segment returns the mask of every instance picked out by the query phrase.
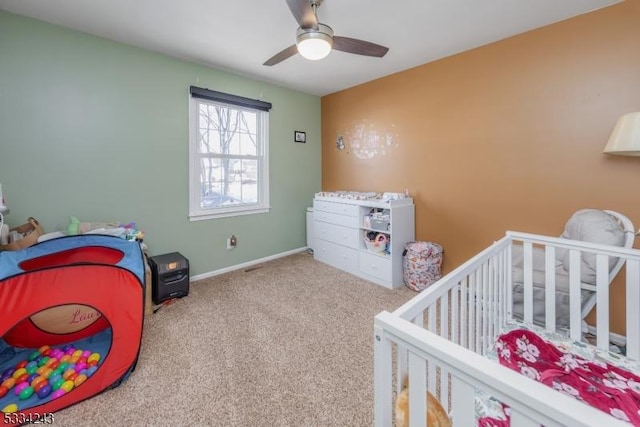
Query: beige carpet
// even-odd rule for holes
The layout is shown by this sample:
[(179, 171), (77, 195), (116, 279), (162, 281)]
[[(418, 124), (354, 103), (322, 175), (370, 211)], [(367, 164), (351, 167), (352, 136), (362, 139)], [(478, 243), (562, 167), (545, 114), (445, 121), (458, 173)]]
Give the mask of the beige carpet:
[(118, 425), (181, 426), (371, 426), (373, 422), (373, 317), (382, 310), (393, 310), (416, 294), (405, 287), (389, 290), (313, 260), (311, 255), (302, 253), (255, 266), (247, 271), (238, 271), (192, 283), (189, 296), (163, 308), (146, 321), (138, 367), (121, 386), (55, 414), (55, 426), (105, 426)]

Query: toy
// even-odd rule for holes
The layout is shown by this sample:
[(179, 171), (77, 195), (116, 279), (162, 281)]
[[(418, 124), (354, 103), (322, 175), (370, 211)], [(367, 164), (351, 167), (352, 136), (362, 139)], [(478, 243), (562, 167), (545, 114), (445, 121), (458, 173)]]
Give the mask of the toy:
[[(4, 378), (0, 390), (0, 403), (10, 410), (13, 406), (18, 407), (16, 400), (23, 401), (20, 405), (24, 409), (40, 403), (56, 399), (70, 392), (86, 382), (88, 378), (97, 371), (98, 365), (91, 369), (87, 369), (86, 357), (77, 364), (61, 362), (63, 358), (69, 357), (69, 352), (80, 356), (87, 353), (94, 363), (98, 364), (101, 357), (99, 352), (77, 349), (72, 346), (65, 346), (66, 352), (59, 348), (52, 348), (48, 346), (41, 346), (39, 350), (35, 351), (28, 355), (28, 359), (17, 362), (14, 367), (5, 369), (0, 378)], [(44, 361), (44, 365), (37, 368), (39, 372), (32, 374), (25, 378), (30, 368), (35, 368)], [(45, 364), (56, 365), (55, 371), (45, 366)]]
[[(112, 236), (98, 235), (76, 235), (41, 242), (36, 246), (19, 251), (0, 252), (0, 305), (2, 309), (0, 328), (4, 332), (0, 339), (0, 408), (26, 415), (37, 413), (52, 413), (117, 386), (129, 376), (136, 364), (140, 346), (144, 313), (144, 260), (140, 244)], [(119, 304), (112, 304), (116, 297)]]
[(67, 228), (67, 235), (90, 234), (105, 234), (120, 237), (130, 241), (142, 241), (144, 237), (144, 232), (137, 229), (135, 221), (126, 224), (115, 222), (82, 222), (75, 216), (70, 216), (70, 222)]
[(67, 234), (70, 235), (84, 234), (90, 231), (100, 229), (107, 229), (119, 227), (117, 222), (82, 222), (75, 216), (70, 216), (70, 222), (67, 228)]
[(2, 409), (1, 412), (6, 413), (13, 413), (17, 411), (18, 410), (18, 406), (15, 404), (9, 404)]
[(378, 233), (371, 231), (366, 231), (364, 240), (366, 246), (369, 251), (377, 253), (389, 253), (388, 249), (388, 245), (390, 242), (390, 237), (386, 234), (382, 233)]

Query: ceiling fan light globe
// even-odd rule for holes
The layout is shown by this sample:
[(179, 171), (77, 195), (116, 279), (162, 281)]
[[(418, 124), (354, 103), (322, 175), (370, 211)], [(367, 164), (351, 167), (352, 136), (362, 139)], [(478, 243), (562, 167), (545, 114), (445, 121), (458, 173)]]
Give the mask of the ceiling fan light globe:
[(318, 23), (318, 29), (305, 29), (299, 28), (297, 32), (296, 43), (298, 51), (304, 58), (311, 60), (317, 60), (325, 58), (331, 51), (333, 44), (333, 30), (328, 26)]

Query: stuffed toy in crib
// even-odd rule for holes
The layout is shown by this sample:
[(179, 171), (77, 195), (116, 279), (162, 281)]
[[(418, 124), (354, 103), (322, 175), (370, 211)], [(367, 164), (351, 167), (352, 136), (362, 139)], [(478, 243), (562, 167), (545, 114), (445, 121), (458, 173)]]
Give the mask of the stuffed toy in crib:
[[(427, 420), (426, 427), (451, 427), (452, 425), (451, 421), (446, 411), (436, 397), (431, 393), (427, 391), (427, 404), (428, 408), (426, 416)], [(396, 427), (409, 427), (409, 413), (408, 378), (405, 376), (403, 383), (403, 389), (396, 400), (395, 411)]]

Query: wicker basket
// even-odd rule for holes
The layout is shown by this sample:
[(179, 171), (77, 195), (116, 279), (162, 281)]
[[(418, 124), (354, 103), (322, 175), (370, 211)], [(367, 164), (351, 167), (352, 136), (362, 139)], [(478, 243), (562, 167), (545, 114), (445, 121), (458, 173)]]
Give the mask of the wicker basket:
[(26, 223), (17, 227), (10, 229), (10, 236), (14, 231), (23, 237), (14, 241), (13, 241), (6, 245), (0, 245), (0, 250), (15, 251), (29, 247), (37, 243), (38, 238), (44, 234), (45, 234), (43, 228), (35, 218), (29, 217)]

